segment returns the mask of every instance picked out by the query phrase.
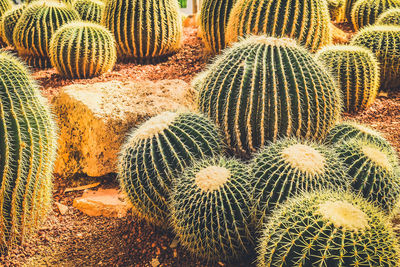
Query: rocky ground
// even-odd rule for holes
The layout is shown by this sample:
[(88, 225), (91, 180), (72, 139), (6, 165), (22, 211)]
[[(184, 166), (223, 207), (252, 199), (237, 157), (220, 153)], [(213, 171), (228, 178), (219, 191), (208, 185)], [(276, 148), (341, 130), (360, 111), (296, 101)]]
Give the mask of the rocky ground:
[[(55, 203), (48, 218), (40, 229), (38, 235), (28, 240), (21, 246), (17, 246), (10, 250), (8, 255), (0, 256), (0, 265), (9, 266), (211, 266), (195, 259), (186, 252), (176, 241), (173, 235), (150, 226), (131, 215), (121, 218), (89, 217), (73, 207), (73, 199), (82, 195), (83, 191), (64, 192), (67, 187), (74, 187), (82, 184), (101, 183), (95, 188), (118, 188), (114, 174), (99, 178), (79, 177), (73, 180), (62, 177), (55, 177), (54, 199)], [(43, 93), (50, 98), (57, 94), (60, 87), (70, 84), (79, 83), (91, 84), (102, 81), (116, 80), (121, 81), (179, 79), (190, 82), (195, 74), (202, 70), (210, 58), (205, 55), (201, 41), (197, 34), (197, 30), (193, 28), (185, 28), (184, 46), (181, 51), (164, 62), (154, 65), (139, 65), (131, 63), (119, 63), (112, 72), (90, 80), (66, 80), (62, 78), (53, 70), (35, 71), (34, 76), (41, 84)], [(370, 109), (358, 115), (345, 114), (345, 118), (353, 119), (365, 123), (382, 132), (387, 139), (400, 151), (400, 91), (388, 94), (381, 94)], [(65, 214), (61, 215), (56, 202), (69, 207)], [(249, 266), (254, 259), (250, 258), (246, 263), (237, 264), (233, 266)], [(224, 262), (219, 262), (214, 266), (227, 266)]]

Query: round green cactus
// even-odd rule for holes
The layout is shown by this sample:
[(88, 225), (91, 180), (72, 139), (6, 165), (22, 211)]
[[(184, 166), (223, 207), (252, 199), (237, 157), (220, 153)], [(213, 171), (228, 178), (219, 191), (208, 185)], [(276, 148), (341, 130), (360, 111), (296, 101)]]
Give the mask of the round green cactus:
[(252, 184), (254, 205), (257, 222), (257, 226), (261, 227), (273, 210), (278, 207), (289, 198), (294, 196), (300, 193), (324, 189), (345, 189), (349, 188), (350, 180), (347, 175), (345, 167), (339, 159), (338, 155), (332, 149), (320, 144), (292, 139), (283, 139), (269, 145), (262, 150), (255, 157), (252, 164), (252, 172), (255, 177)]
[(381, 89), (386, 90), (397, 88), (400, 84), (400, 53), (397, 52), (400, 51), (400, 26), (377, 25), (379, 26), (371, 26), (363, 28), (359, 33), (355, 35), (351, 42), (352, 45), (362, 46), (371, 50), (375, 55), (380, 63), (381, 71)]
[(290, 200), (274, 213), (265, 227), (258, 249), (258, 267), (274, 266), (291, 267), (314, 266), (398, 266), (400, 258), (400, 250), (392, 227), (388, 217), (377, 208), (358, 196), (343, 192), (337, 192), (321, 191), (323, 192), (307, 193)]
[(142, 62), (156, 61), (174, 53), (179, 50), (181, 44), (182, 28), (182, 23), (180, 17), (178, 1), (174, 0), (116, 0), (106, 2), (102, 23), (114, 34), (116, 40), (118, 56), (123, 59), (131, 59)]
[(252, 248), (251, 229), (251, 205), (250, 186), (251, 174), (247, 166), (234, 159), (227, 159), (218, 157), (198, 162), (191, 167), (186, 169), (182, 175), (176, 180), (171, 196), (171, 220), (173, 228), (183, 246), (196, 256), (212, 261), (224, 260), (229, 261), (236, 260), (245, 255)]
[(0, 52), (0, 138), (1, 142), (0, 149), (0, 175), (1, 179), (0, 194), (0, 252), (13, 244), (22, 240), (34, 231), (51, 206), (52, 186), (52, 171), (56, 153), (56, 131), (52, 116), (45, 100), (40, 94), (38, 85), (32, 80), (25, 66), (16, 58), (4, 52)]
[(103, 26), (90, 22), (78, 22), (69, 23), (64, 25), (55, 32), (51, 40), (49, 54), (52, 65), (56, 68), (59, 73), (69, 78), (89, 78), (100, 75), (110, 70), (114, 67), (116, 60), (116, 50), (114, 38), (110, 32)]
[(350, 139), (352, 140), (335, 145), (335, 149), (338, 153), (340, 158), (348, 167), (347, 171), (349, 176), (352, 177), (352, 186), (355, 191), (358, 192), (367, 199), (379, 206), (386, 211), (390, 213), (393, 209), (400, 196), (400, 168), (396, 153), (392, 150), (383, 147), (378, 144), (370, 142), (367, 140)]
[(377, 19), (382, 13), (391, 8), (400, 7), (400, 0), (359, 0), (355, 2), (355, 3), (351, 13), (352, 21), (355, 30), (357, 31), (365, 26), (374, 24)]
[(13, 37), (14, 29), (26, 6), (25, 4), (21, 4), (16, 6), (10, 10), (6, 11), (2, 17), (1, 16), (0, 27), (0, 31), (2, 40), (3, 40), (8, 44), (6, 45), (12, 46), (14, 45), (13, 41)]
[(358, 112), (366, 109), (375, 101), (380, 85), (380, 72), (379, 63), (374, 54), (369, 50), (359, 46), (339, 45), (335, 45), (322, 48), (316, 55), (316, 59), (322, 62), (337, 80), (342, 92), (342, 96), (345, 109), (348, 112)]
[[(252, 34), (264, 34), (276, 37), (288, 37), (298, 40), (301, 45), (303, 45), (312, 51), (316, 51), (323, 46), (331, 43), (331, 35), (330, 18), (326, 0), (308, 0), (302, 1), (301, 5), (295, 0), (238, 0), (234, 6), (231, 12), (226, 32), (226, 37), (227, 43), (231, 44), (237, 41), (240, 36), (244, 36)], [(305, 16), (304, 12), (308, 13)]]
[[(22, 58), (29, 57), (38, 57), (42, 58), (39, 62), (47, 61), (48, 63), (40, 65), (30, 65), (34, 67), (40, 67), (45, 65), (49, 65), (49, 57), (48, 52), (51, 38), (55, 31), (63, 25), (74, 20), (79, 20), (79, 15), (71, 6), (53, 1), (35, 1), (27, 6), (23, 12), (15, 27), (13, 35), (13, 41), (18, 53)], [(29, 63), (35, 63), (35, 60), (29, 60)]]
[(202, 33), (202, 37), (207, 49), (208, 50), (214, 53), (217, 53), (226, 47), (225, 37), (225, 33), (230, 13), (234, 4), (237, 0), (223, 0), (219, 1), (211, 0), (203, 0), (200, 15), (200, 24)]
[(175, 178), (185, 167), (202, 158), (218, 155), (224, 151), (220, 135), (215, 126), (207, 119), (200, 115), (186, 112), (166, 112), (152, 118), (143, 124), (130, 135), (122, 150), (119, 162), (119, 178), (121, 186), (126, 193), (136, 212), (147, 221), (165, 227), (169, 213), (167, 202), (171, 188), (171, 184)]
[(101, 22), (101, 20), (105, 6), (104, 2), (103, 2), (99, 0), (78, 0), (74, 1), (73, 6), (78, 12), (82, 20), (94, 22), (99, 23)]
[(204, 74), (199, 74), (201, 79), (195, 79), (195, 86), (199, 93), (198, 99), (200, 110), (206, 114), (220, 126), (223, 131), (228, 145), (235, 154), (246, 157), (270, 140), (274, 141), (279, 137), (291, 136), (304, 137), (316, 140), (324, 138), (328, 130), (334, 126), (339, 117), (341, 108), (340, 93), (329, 74), (320, 65), (307, 50), (299, 46), (292, 39), (261, 36), (254, 36), (226, 50)]
[(393, 25), (400, 26), (400, 8), (393, 8), (391, 9), (390, 9), (381, 14), (378, 18), (376, 24), (383, 25)]

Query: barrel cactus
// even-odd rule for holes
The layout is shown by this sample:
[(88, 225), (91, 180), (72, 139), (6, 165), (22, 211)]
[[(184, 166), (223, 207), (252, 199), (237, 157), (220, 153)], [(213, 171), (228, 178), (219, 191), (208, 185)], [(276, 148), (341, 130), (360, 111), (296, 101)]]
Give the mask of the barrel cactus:
[(400, 168), (396, 153), (392, 150), (386, 148), (374, 143), (364, 140), (351, 139), (349, 141), (338, 144), (335, 148), (338, 153), (340, 158), (348, 167), (347, 171), (349, 176), (352, 177), (352, 187), (357, 192), (386, 211), (390, 213), (393, 209), (400, 196)]
[(2, 51), (0, 57), (0, 138), (1, 142), (0, 149), (0, 175), (1, 179), (0, 194), (0, 251), (20, 241), (32, 233), (46, 214), (51, 205), (52, 185), (52, 168), (56, 153), (56, 136), (55, 125), (48, 106), (45, 100), (40, 94), (38, 85), (32, 80), (25, 66), (16, 58)]
[(105, 6), (104, 2), (100, 0), (78, 0), (74, 1), (73, 6), (78, 12), (82, 20), (100, 23)]
[(138, 214), (149, 222), (165, 227), (169, 213), (167, 203), (173, 180), (187, 166), (199, 159), (220, 154), (223, 149), (220, 135), (215, 126), (203, 116), (187, 112), (165, 112), (152, 118), (133, 131), (122, 150), (119, 162), (119, 178), (121, 186), (126, 193)]
[(335, 192), (324, 191), (320, 192), (307, 193), (289, 201), (273, 214), (265, 228), (258, 249), (258, 267), (275, 266), (289, 267), (314, 266), (398, 266), (400, 258), (398, 243), (388, 217), (377, 208), (358, 196), (343, 192)]
[(279, 137), (290, 136), (304, 137), (312, 139), (319, 139), (324, 138), (327, 132), (336, 122), (339, 117), (341, 108), (340, 93), (327, 71), (319, 65), (307, 50), (299, 46), (292, 39), (261, 36), (254, 36), (239, 43), (224, 52), (214, 64), (209, 67), (205, 74), (201, 74), (202, 81), (195, 79), (195, 86), (199, 91), (199, 109), (213, 119), (222, 129), (228, 145), (235, 154), (246, 157), (270, 140), (275, 140)]
[(346, 22), (350, 22), (352, 21), (351, 16), (351, 12), (353, 7), (357, 0), (345, 0), (345, 7), (344, 5), (345, 19), (348, 21)]
[(116, 0), (106, 2), (102, 23), (114, 34), (117, 46), (118, 56), (124, 59), (131, 59), (142, 62), (156, 61), (176, 52), (180, 47), (182, 32), (182, 25), (179, 12), (179, 5), (177, 0), (166, 0), (162, 1), (156, 0)]
[(52, 65), (56, 68), (59, 73), (69, 78), (89, 78), (100, 75), (110, 70), (114, 67), (116, 60), (116, 51), (114, 38), (110, 32), (103, 26), (90, 22), (72, 22), (64, 25), (55, 32), (51, 40), (49, 54)]
[(306, 191), (311, 191), (325, 189), (347, 189), (351, 180), (347, 176), (345, 167), (339, 159), (338, 155), (330, 148), (316, 143), (286, 138), (271, 144), (262, 149), (255, 157), (251, 166), (254, 177), (252, 185), (253, 190), (253, 197), (257, 222), (257, 226), (261, 227), (273, 210), (278, 207), (289, 198)]
[(330, 16), (333, 21), (341, 21), (343, 20), (344, 12), (345, 0), (327, 0)]
[(400, 0), (358, 0), (354, 5), (351, 12), (352, 22), (355, 30), (357, 31), (365, 26), (374, 24), (377, 19), (382, 13), (391, 8), (400, 7)]
[(369, 50), (359, 46), (339, 45), (325, 47), (318, 52), (316, 56), (317, 60), (321, 61), (333, 75), (337, 80), (342, 92), (342, 96), (345, 109), (348, 112), (358, 112), (366, 109), (375, 101), (380, 85), (380, 72), (379, 63), (374, 54)]
[(182, 245), (195, 255), (210, 261), (217, 261), (221, 260), (230, 261), (236, 260), (245, 255), (252, 248), (251, 229), (251, 206), (250, 185), (251, 175), (247, 166), (234, 159), (228, 159), (217, 157), (197, 162), (191, 167), (186, 169), (182, 175), (176, 180), (171, 196), (171, 224)]
[(2, 40), (3, 40), (8, 44), (6, 45), (12, 46), (14, 45), (13, 41), (13, 37), (14, 29), (26, 6), (25, 4), (21, 4), (16, 6), (10, 10), (6, 11), (2, 17), (1, 16), (0, 27), (0, 31)]
[[(226, 33), (226, 39), (229, 44), (238, 41), (238, 37), (253, 34), (264, 34), (276, 37), (288, 37), (298, 40), (300, 44), (305, 46), (312, 51), (316, 51), (323, 46), (331, 43), (331, 37), (330, 18), (326, 0), (305, 0), (299, 5), (296, 0), (238, 0), (231, 11)], [(305, 16), (304, 12), (308, 13)]]
[(393, 25), (400, 26), (400, 8), (392, 8), (394, 9), (390, 9), (381, 14), (378, 18), (376, 24), (385, 25)]
[(225, 36), (225, 32), (231, 10), (236, 0), (223, 0), (219, 1), (211, 0), (204, 0), (202, 4), (200, 16), (201, 28), (203, 41), (204, 41), (207, 49), (213, 53), (217, 53), (226, 47)]
[(371, 50), (376, 56), (380, 63), (381, 71), (381, 89), (388, 90), (396, 88), (400, 86), (400, 53), (397, 51), (400, 51), (400, 26), (379, 25), (375, 26), (364, 27), (359, 33), (355, 35), (351, 42), (352, 45), (362, 46)]
[[(31, 57), (42, 58), (38, 60), (41, 65), (30, 65), (34, 67), (41, 67), (49, 65), (49, 57), (48, 52), (51, 38), (55, 31), (62, 26), (62, 25), (74, 20), (79, 20), (79, 15), (71, 6), (54, 1), (35, 1), (27, 6), (23, 12), (15, 27), (13, 35), (13, 41), (19, 55), (23, 58), (29, 58), (28, 63), (34, 64), (37, 60), (32, 60)], [(42, 62), (48, 62), (45, 64)]]

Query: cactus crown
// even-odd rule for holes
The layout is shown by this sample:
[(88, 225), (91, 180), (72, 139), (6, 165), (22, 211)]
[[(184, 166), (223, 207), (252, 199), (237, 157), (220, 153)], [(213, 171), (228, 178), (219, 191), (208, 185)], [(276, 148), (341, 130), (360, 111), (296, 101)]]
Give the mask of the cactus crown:
[(211, 192), (217, 190), (226, 183), (231, 175), (229, 170), (223, 167), (217, 166), (209, 166), (201, 170), (196, 174), (195, 183), (203, 192)]
[(379, 16), (377, 21), (376, 24), (383, 25), (395, 25), (400, 26), (400, 8), (393, 8), (386, 11)]
[(95, 22), (100, 23), (105, 6), (104, 2), (100, 0), (75, 0), (73, 3), (73, 7), (77, 10), (82, 20)]
[(132, 136), (132, 140), (136, 140), (152, 138), (154, 136), (160, 133), (167, 128), (168, 128), (171, 123), (178, 117), (179, 113), (167, 111), (161, 114), (151, 118), (143, 124), (134, 132)]
[(295, 144), (286, 148), (282, 151), (282, 155), (285, 160), (294, 168), (296, 168), (305, 173), (318, 174), (322, 173), (324, 171), (325, 159), (323, 155), (312, 147), (302, 144)]
[(387, 154), (386, 154), (375, 146), (367, 144), (366, 144), (362, 147), (362, 151), (364, 155), (378, 166), (389, 171), (392, 171), (392, 165), (391, 165), (389, 160)]

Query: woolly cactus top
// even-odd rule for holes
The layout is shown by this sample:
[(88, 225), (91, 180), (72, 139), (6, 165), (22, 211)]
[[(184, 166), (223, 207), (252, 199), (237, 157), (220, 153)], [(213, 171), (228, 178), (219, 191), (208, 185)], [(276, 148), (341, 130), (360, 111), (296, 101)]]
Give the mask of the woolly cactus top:
[(373, 162), (377, 165), (384, 169), (388, 171), (392, 171), (392, 166), (386, 154), (381, 150), (371, 145), (365, 144), (362, 148), (361, 150), (364, 155)]
[(195, 179), (195, 184), (204, 192), (211, 192), (217, 190), (225, 184), (228, 180), (231, 175), (229, 170), (223, 167), (217, 166), (210, 166), (201, 170), (196, 174)]
[(138, 130), (135, 131), (132, 137), (134, 139), (145, 139), (150, 138), (156, 135), (161, 132), (169, 126), (175, 119), (179, 114), (174, 112), (166, 111), (168, 112), (164, 112), (157, 116), (153, 117), (147, 121), (143, 124), (141, 126)]
[(323, 155), (319, 152), (310, 146), (302, 144), (295, 144), (289, 147), (288, 147), (282, 151), (282, 155), (286, 162), (290, 164), (292, 167), (297, 168), (301, 171), (307, 173), (315, 174), (319, 174), (323, 172), (325, 163), (325, 159)]

